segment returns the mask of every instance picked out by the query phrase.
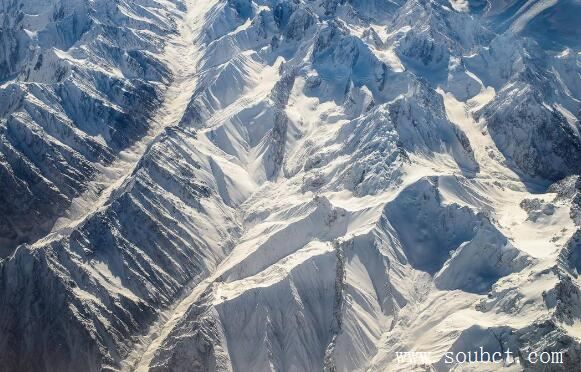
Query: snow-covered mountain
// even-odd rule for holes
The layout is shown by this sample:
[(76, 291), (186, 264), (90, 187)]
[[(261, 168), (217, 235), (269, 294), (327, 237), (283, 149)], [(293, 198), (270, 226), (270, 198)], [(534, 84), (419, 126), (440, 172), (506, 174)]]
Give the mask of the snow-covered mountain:
[[(505, 360), (506, 370), (577, 371), (581, 361), (581, 55), (576, 20), (581, 14), (578, 0), (524, 1), (412, 0), (2, 0), (0, 50), (0, 366), (7, 371), (321, 371), (498, 370), (498, 363), (448, 363), (445, 353), (512, 351), (521, 361)], [(563, 352), (563, 363), (534, 363), (526, 357), (532, 353)], [(398, 352), (421, 351), (427, 359), (402, 361)]]
[(33, 241), (48, 233), (58, 217), (71, 206), (72, 200), (91, 189), (96, 193), (100, 192), (100, 185), (88, 185), (100, 174), (112, 172), (108, 167), (120, 157), (121, 152), (130, 148), (151, 131), (153, 110), (159, 105), (164, 87), (169, 81), (171, 72), (164, 61), (167, 41), (176, 33), (176, 24), (172, 17), (173, 9), (155, 2), (59, 0), (6, 0), (0, 4), (2, 23), (0, 57), (0, 163), (2, 198), (1, 203), (0, 232), (1, 258), (9, 255), (18, 244)]

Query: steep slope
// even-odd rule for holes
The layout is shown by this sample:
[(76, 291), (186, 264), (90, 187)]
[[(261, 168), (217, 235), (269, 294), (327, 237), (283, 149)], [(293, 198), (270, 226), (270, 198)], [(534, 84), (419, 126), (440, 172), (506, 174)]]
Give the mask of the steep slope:
[(144, 139), (125, 152), (107, 168), (107, 172), (95, 179), (89, 186), (99, 189), (98, 193), (86, 192), (75, 199), (65, 219), (59, 220), (54, 232), (30, 246), (22, 245), (2, 265), (2, 330), (0, 359), (7, 370), (100, 370), (104, 368), (118, 368), (119, 361), (131, 345), (131, 338), (144, 331), (161, 307), (168, 306), (183, 290), (183, 286), (210, 271), (229, 248), (229, 236), (237, 234), (234, 212), (212, 196), (213, 175), (201, 168), (210, 169), (208, 157), (191, 145), (193, 132), (170, 128), (180, 120), (195, 83), (194, 73), (174, 58), (195, 58), (196, 50), (190, 42), (194, 29), (181, 11), (166, 3), (175, 18), (176, 35), (167, 40), (163, 57), (171, 68), (174, 81), (165, 92), (165, 100), (152, 121), (155, 125)]
[(142, 138), (156, 125), (151, 116), (172, 76), (161, 54), (175, 29), (174, 20), (175, 6), (167, 2), (153, 2), (146, 4), (127, 2), (59, 0), (41, 2), (13, 0), (2, 2), (1, 15), (3, 24), (0, 38), (3, 42), (0, 54), (0, 155), (1, 189), (14, 191), (2, 193), (0, 221), (0, 257), (8, 256), (19, 243), (34, 241), (51, 230), (53, 224), (69, 206), (72, 200), (88, 190), (99, 194), (101, 185), (88, 185), (125, 151)]
[[(299, 54), (298, 66), (286, 58), (285, 68), (292, 71), (295, 80), (286, 109), (292, 131), (287, 136), (284, 176), (264, 185), (244, 203), (246, 233), (217, 271), (186, 298), (161, 333), (156, 335), (135, 370), (187, 370), (192, 365), (203, 370), (367, 370), (407, 370), (411, 365), (396, 363), (396, 350), (428, 350), (437, 368), (451, 368), (438, 359), (447, 351), (496, 350), (508, 347), (525, 352), (544, 350), (565, 350), (565, 364), (553, 367), (564, 371), (578, 363), (578, 325), (566, 326), (545, 294), (554, 290), (574, 300), (577, 286), (561, 266), (554, 266), (574, 227), (568, 215), (571, 198), (560, 198), (542, 218), (531, 220), (519, 206), (522, 199), (533, 198), (526, 189), (539, 187), (521, 182), (523, 170), (502, 156), (508, 153), (493, 134), (487, 135), (471, 117), (494, 97), (483, 81), (468, 70), (468, 63), (459, 65), (474, 88), (460, 99), (475, 98), (462, 104), (444, 92), (445, 111), (460, 127), (448, 124), (464, 151), (456, 154), (446, 127), (423, 127), (422, 114), (405, 100), (415, 100), (432, 115), (438, 111), (437, 99), (432, 99), (430, 84), (415, 84), (416, 77), (400, 69), (400, 62), (434, 82), (433, 50), (439, 49), (452, 56), (443, 66), (454, 66), (458, 59), (504, 36), (475, 32), (477, 39), (456, 31), (445, 22), (470, 23), (474, 20), (445, 8), (432, 2), (424, 21), (434, 31), (419, 35), (422, 25), (413, 24), (423, 3), (409, 1), (392, 22), (395, 30), (405, 30), (406, 37), (395, 34), (383, 42), (373, 27), (369, 33), (349, 29), (350, 38), (342, 37), (342, 22), (323, 24), (310, 55)], [(254, 145), (243, 136), (230, 135), (227, 142), (210, 139), (238, 163), (246, 163)], [(216, 134), (213, 112), (198, 100), (198, 123)], [(559, 125), (538, 118), (554, 134), (545, 140), (560, 148)], [(353, 15), (339, 5), (333, 10), (340, 20), (352, 20)], [(227, 120), (227, 133), (240, 130), (245, 121)], [(378, 35), (361, 51), (357, 38)], [(498, 74), (488, 66), (469, 60), (472, 68)], [(454, 73), (447, 76), (448, 84), (465, 85)], [(413, 40), (421, 37), (429, 40), (425, 53), (413, 46), (427, 43)], [(242, 32), (247, 33), (262, 23), (254, 19)], [(403, 61), (395, 63), (390, 41)], [(416, 180), (422, 174), (437, 174), (439, 178)], [(314, 208), (306, 221), (302, 216), (306, 207)], [(556, 194), (534, 195), (550, 201)], [(374, 79), (368, 73), (379, 70), (384, 72)], [(579, 146), (578, 138), (570, 137), (571, 146)], [(565, 300), (568, 313), (576, 306)], [(530, 143), (519, 141), (521, 148), (531, 148)], [(565, 167), (564, 175), (578, 170)], [(231, 104), (243, 113), (247, 108)], [(404, 80), (413, 87), (406, 92)], [(425, 124), (438, 122), (431, 116)], [(230, 108), (227, 115), (239, 116)], [(558, 288), (568, 286), (567, 294)], [(563, 94), (557, 101), (567, 102)]]
[[(159, 371), (352, 370), (405, 371), (412, 369), (460, 370), (465, 366), (445, 363), (444, 352), (512, 350), (519, 353), (563, 351), (564, 363), (551, 365), (552, 370), (572, 371), (581, 361), (579, 206), (579, 52), (573, 45), (554, 53), (524, 33), (490, 24), (495, 9), (456, 1), (262, 1), (240, 0), (171, 3), (160, 0), (149, 14), (168, 14), (168, 31), (157, 58), (167, 71), (160, 81), (166, 86), (141, 138), (116, 149), (108, 145), (112, 158), (84, 181), (85, 190), (63, 201), (66, 211), (48, 233), (34, 243), (21, 245), (0, 265), (0, 361), (7, 371), (148, 370)], [(428, 360), (398, 360), (400, 351), (426, 351)], [(512, 369), (542, 370), (545, 366), (523, 362)], [(114, 21), (123, 30), (128, 10), (121, 5), (122, 15)], [(469, 368), (489, 371), (496, 366), (483, 363)], [(125, 6), (148, 8), (138, 1)]]

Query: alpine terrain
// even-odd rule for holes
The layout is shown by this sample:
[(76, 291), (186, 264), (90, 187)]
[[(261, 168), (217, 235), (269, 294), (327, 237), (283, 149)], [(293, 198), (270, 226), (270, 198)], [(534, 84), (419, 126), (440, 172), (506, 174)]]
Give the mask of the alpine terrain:
[[(0, 370), (5, 372), (184, 371), (581, 371), (581, 50), (581, 0), (0, 0)], [(483, 353), (501, 355), (498, 360), (483, 358)]]

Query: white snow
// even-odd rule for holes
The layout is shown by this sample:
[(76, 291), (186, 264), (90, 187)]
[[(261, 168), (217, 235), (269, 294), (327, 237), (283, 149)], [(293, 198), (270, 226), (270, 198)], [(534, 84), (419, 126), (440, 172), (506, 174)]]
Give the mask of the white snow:
[[(180, 5), (162, 1), (177, 25), (159, 58), (174, 76), (145, 136), (97, 176), (48, 235), (34, 244), (35, 252), (46, 250), (53, 244), (88, 239), (83, 227), (105, 215), (102, 246), (58, 251), (78, 264), (75, 275), (89, 278), (71, 291), (89, 313), (104, 305), (101, 294), (136, 305), (156, 303), (155, 320), (135, 326), (147, 332), (122, 341), (121, 370), (140, 371), (190, 368), (247, 371), (272, 370), (407, 371), (420, 366), (398, 364), (394, 354), (399, 351), (429, 351), (435, 369), (446, 351), (466, 351), (479, 345), (497, 348), (500, 337), (510, 344), (537, 321), (554, 320), (562, 334), (581, 338), (580, 321), (561, 325), (547, 299), (561, 282), (560, 254), (576, 227), (570, 215), (571, 201), (545, 191), (514, 169), (489, 132), (487, 120), (474, 118), (516, 82), (509, 79), (513, 69), (497, 71), (497, 66), (513, 65), (513, 51), (502, 50), (490, 66), (472, 49), (487, 50), (490, 35), (479, 35), (478, 17), (470, 14), (469, 1), (449, 0), (451, 8), (411, 1), (384, 24), (369, 24), (346, 4), (338, 5), (338, 22), (314, 16), (324, 11), (318, 2), (195, 1), (185, 0)], [(422, 75), (432, 67), (446, 70), (436, 90)], [(579, 120), (564, 104), (546, 105), (562, 114), (574, 130)], [(58, 57), (74, 64), (87, 63), (68, 51), (54, 50)], [(94, 321), (105, 327), (116, 327), (103, 312), (95, 311)], [(432, 65), (425, 51), (441, 50), (444, 63)], [(371, 29), (382, 41), (370, 46), (361, 40)], [(538, 199), (542, 210), (525, 211), (526, 200)], [(474, 25), (464, 36), (444, 28)], [(402, 50), (427, 65), (413, 68)], [(524, 13), (512, 26), (522, 30), (529, 16)], [(533, 16), (553, 3), (548, 2), (532, 7)], [(127, 267), (118, 261), (126, 256), (138, 263)], [(143, 285), (127, 285), (125, 276), (141, 280)], [(144, 226), (118, 226), (133, 218)], [(483, 364), (473, 370), (491, 370), (492, 366)], [(145, 275), (126, 273), (128, 267)], [(70, 309), (80, 319), (77, 308)]]

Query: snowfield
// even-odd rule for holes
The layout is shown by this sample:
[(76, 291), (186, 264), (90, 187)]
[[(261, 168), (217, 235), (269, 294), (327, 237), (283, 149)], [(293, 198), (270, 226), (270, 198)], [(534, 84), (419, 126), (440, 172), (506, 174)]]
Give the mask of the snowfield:
[[(520, 360), (503, 360), (507, 371), (580, 371), (581, 360), (581, 49), (568, 34), (565, 10), (581, 16), (578, 1), (378, 0), (10, 0), (0, 4), (0, 188), (0, 367), (10, 371), (495, 371), (499, 364), (449, 362), (445, 355), (513, 350)], [(541, 363), (522, 356), (561, 354), (562, 362)], [(543, 27), (563, 37), (549, 40), (534, 28)], [(398, 359), (405, 352), (422, 352), (422, 358)]]

